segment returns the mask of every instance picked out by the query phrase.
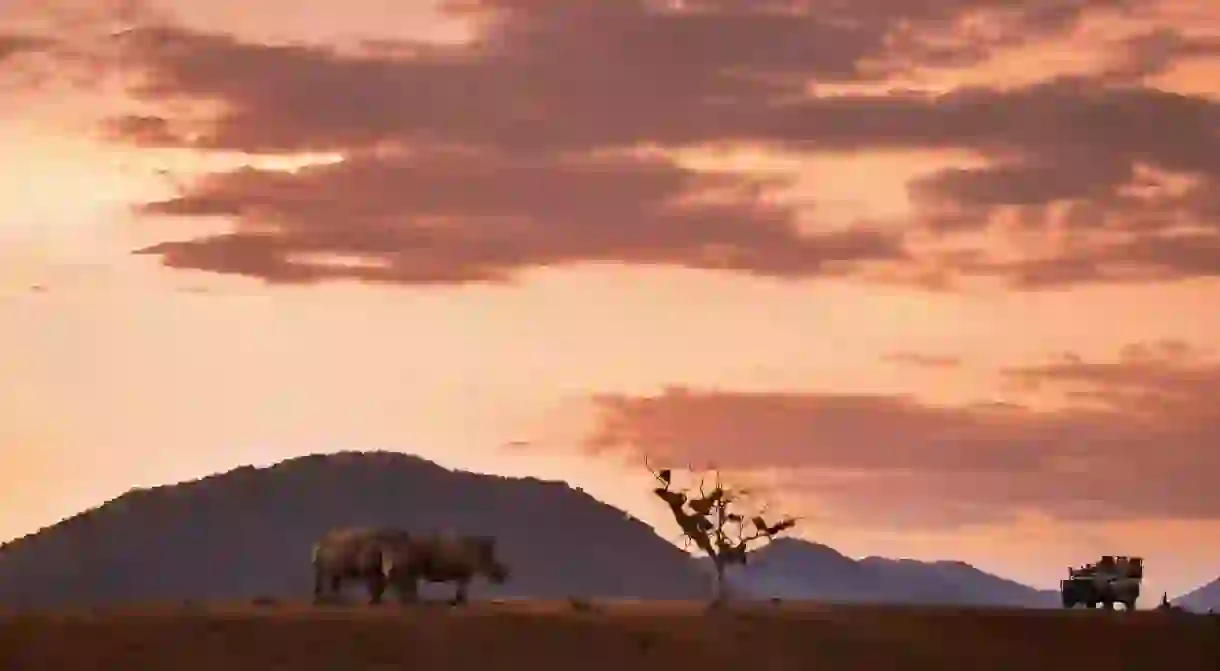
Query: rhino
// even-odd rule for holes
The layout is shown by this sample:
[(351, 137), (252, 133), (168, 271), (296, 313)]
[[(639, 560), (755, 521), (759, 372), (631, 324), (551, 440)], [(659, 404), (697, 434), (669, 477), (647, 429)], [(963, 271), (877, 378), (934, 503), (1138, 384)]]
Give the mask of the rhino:
[(455, 594), (449, 603), (456, 605), (467, 604), (469, 585), (476, 576), (482, 575), (493, 584), (503, 584), (509, 580), (510, 570), (497, 556), (495, 538), (490, 536), (458, 535), (447, 533), (436, 533), (420, 536), (410, 536), (385, 553), (381, 573), (394, 584), (404, 602), (418, 601), (418, 585), (421, 580), (432, 582), (450, 582), (455, 584)]
[[(328, 530), (312, 547), (312, 562), (314, 573), (314, 602), (319, 603), (327, 596), (334, 598), (338, 596), (345, 580), (360, 580), (367, 586), (370, 604), (379, 604), (388, 586), (398, 587), (393, 568), (396, 558), (401, 564), (402, 549), (411, 536), (404, 530), (384, 527), (348, 527)], [(399, 590), (400, 599), (404, 594)]]

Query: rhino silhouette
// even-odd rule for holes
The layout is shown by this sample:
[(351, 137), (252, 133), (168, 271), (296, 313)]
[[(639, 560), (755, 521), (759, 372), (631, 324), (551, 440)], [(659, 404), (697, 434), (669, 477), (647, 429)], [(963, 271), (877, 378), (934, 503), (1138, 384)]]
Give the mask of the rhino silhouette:
[(402, 547), (410, 537), (404, 530), (382, 527), (350, 527), (328, 530), (312, 547), (312, 562), (314, 573), (314, 603), (337, 599), (345, 582), (353, 580), (363, 582), (367, 588), (371, 605), (380, 603), (387, 587), (392, 585), (394, 557), (402, 555)]
[(408, 536), (404, 542), (395, 543), (383, 552), (382, 574), (395, 585), (404, 601), (418, 600), (418, 585), (421, 580), (455, 584), (455, 593), (450, 603), (457, 605), (467, 603), (469, 587), (474, 578), (481, 575), (494, 584), (502, 584), (508, 581), (510, 574), (508, 567), (498, 558), (496, 538), (490, 536), (462, 535), (447, 533), (437, 533), (421, 536)]

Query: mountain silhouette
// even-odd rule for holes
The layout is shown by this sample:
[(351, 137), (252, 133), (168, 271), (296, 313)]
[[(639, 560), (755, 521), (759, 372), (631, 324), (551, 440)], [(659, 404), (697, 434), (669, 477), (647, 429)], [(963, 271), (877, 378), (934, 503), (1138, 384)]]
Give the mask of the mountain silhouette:
[(393, 525), (421, 531), (442, 529), (498, 536), (503, 556), (513, 569), (513, 579), (500, 589), (476, 582), (471, 597), (699, 599), (707, 594), (707, 583), (687, 554), (656, 534), (650, 526), (565, 484), (528, 478), (509, 478), (449, 470), (421, 458), (391, 452), (343, 453), (295, 458), (267, 468), (246, 467), (184, 483), (134, 491), (0, 548), (0, 606), (35, 607), (151, 601), (248, 599), (253, 597), (310, 598), (312, 586), (310, 552), (313, 541), (330, 527), (349, 525)]
[(984, 572), (966, 563), (954, 561), (926, 562), (908, 559), (889, 559), (876, 557), (854, 560), (827, 546), (799, 539), (782, 538), (751, 552), (747, 566), (732, 572), (729, 578), (730, 586), (738, 592), (759, 598), (773, 597), (849, 603), (882, 603), (1038, 607), (1055, 607), (1059, 605), (1058, 592), (1041, 590)]
[(1206, 612), (1210, 610), (1220, 611), (1220, 578), (1219, 578), (1172, 600), (1173, 605), (1179, 606), (1188, 610), (1198, 612)]
[[(495, 535), (513, 572), (512, 581), (499, 587), (476, 582), (471, 598), (615, 598), (669, 600), (705, 599), (709, 594), (709, 560), (692, 558), (641, 521), (561, 482), (505, 477), (450, 470), (418, 457), (392, 452), (347, 452), (291, 459), (267, 468), (243, 467), (193, 481), (128, 492), (118, 498), (0, 547), (0, 607), (35, 608), (148, 601), (237, 600), (256, 598), (308, 599), (311, 595), (310, 547), (325, 530), (338, 526), (391, 525), (422, 532), (441, 530)], [(730, 572), (730, 585), (745, 595), (840, 602), (1056, 606), (1057, 595), (997, 577), (960, 562), (924, 562), (871, 557), (857, 561), (823, 545), (802, 540), (781, 539), (751, 552), (748, 567)], [(449, 586), (425, 587), (442, 595)]]

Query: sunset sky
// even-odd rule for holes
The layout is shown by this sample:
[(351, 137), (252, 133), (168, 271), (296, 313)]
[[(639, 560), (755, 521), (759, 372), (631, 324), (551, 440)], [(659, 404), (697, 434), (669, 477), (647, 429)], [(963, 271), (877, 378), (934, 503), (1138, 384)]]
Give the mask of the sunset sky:
[(23, 535), (128, 490), (319, 451), (391, 448), (471, 470), (564, 479), (677, 535), (654, 500), (641, 454), (671, 465), (713, 465), (768, 490), (777, 507), (805, 516), (800, 534), (849, 554), (959, 560), (1042, 587), (1102, 553), (1146, 556), (1150, 600), (1220, 577), (1220, 37), (1220, 7), (1204, 0), (329, 0), (310, 3), (282, 0), (3, 0), (0, 34), (0, 539)]

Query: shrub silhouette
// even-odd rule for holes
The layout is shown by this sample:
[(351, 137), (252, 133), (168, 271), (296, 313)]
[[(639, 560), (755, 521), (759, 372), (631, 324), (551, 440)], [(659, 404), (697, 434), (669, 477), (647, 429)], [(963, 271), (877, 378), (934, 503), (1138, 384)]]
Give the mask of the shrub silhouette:
[(747, 505), (746, 490), (728, 488), (721, 484), (719, 471), (712, 469), (716, 484), (711, 491), (705, 491), (703, 478), (700, 479), (697, 498), (687, 489), (673, 490), (672, 471), (669, 467), (655, 472), (646, 461), (647, 466), (661, 486), (654, 489), (653, 493), (665, 503), (682, 532), (684, 548), (692, 543), (710, 558), (713, 564), (715, 580), (711, 605), (716, 608), (726, 602), (728, 595), (725, 579), (726, 569), (732, 565), (745, 565), (750, 544), (769, 539), (796, 527), (796, 517), (784, 517), (778, 522), (768, 523), (764, 517), (765, 509), (747, 517), (741, 510)]

